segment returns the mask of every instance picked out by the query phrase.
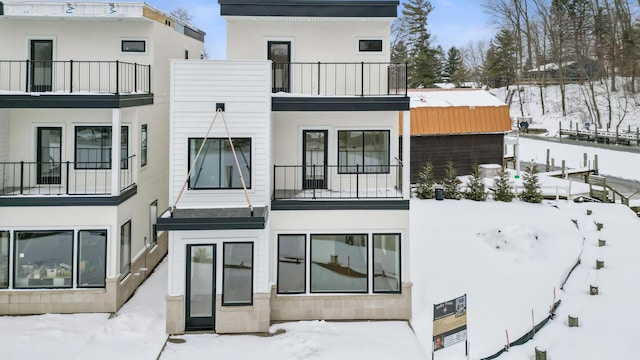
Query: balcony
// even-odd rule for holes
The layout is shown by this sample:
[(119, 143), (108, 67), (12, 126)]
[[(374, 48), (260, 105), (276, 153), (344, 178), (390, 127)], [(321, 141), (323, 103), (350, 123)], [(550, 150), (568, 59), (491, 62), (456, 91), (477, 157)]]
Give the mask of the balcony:
[[(119, 184), (116, 190), (113, 189), (112, 170), (108, 168), (111, 163), (101, 162), (24, 162), (0, 162), (0, 205), (12, 205), (24, 203), (33, 204), (46, 204), (52, 202), (58, 202), (80, 204), (84, 203), (99, 204), (109, 204), (109, 198), (116, 197), (127, 197), (136, 191), (133, 171), (135, 154), (122, 160), (118, 175)], [(43, 197), (50, 200), (43, 201)], [(84, 198), (78, 202), (78, 198)]]
[(154, 103), (151, 91), (151, 66), (147, 65), (117, 61), (42, 61), (20, 60), (0, 60), (0, 108), (115, 108), (150, 104)]
[(408, 202), (403, 199), (402, 182), (402, 164), (395, 165), (357, 165), (349, 166), (327, 165), (314, 165), (310, 166), (296, 165), (289, 166), (274, 165), (273, 194), (272, 208), (276, 210), (289, 209), (316, 209), (320, 208), (345, 209), (393, 208), (408, 206)]
[(300, 62), (296, 63), (272, 63), (272, 110), (277, 111), (360, 111), (409, 110), (409, 100), (407, 96), (407, 79), (406, 64), (402, 63), (358, 62), (349, 63), (327, 62)]

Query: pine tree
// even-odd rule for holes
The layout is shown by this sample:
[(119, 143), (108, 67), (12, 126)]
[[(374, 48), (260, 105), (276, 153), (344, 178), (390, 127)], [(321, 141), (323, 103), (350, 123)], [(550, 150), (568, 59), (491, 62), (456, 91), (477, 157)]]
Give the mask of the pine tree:
[(426, 162), (425, 165), (419, 175), (417, 186), (416, 194), (418, 198), (423, 199), (433, 199), (435, 196), (435, 180), (433, 172), (433, 166), (431, 162)]
[(526, 168), (526, 172), (523, 176), (523, 192), (519, 194), (519, 198), (523, 201), (531, 203), (540, 203), (543, 198), (542, 192), (537, 174), (537, 167), (534, 163)]
[(457, 170), (451, 160), (447, 162), (445, 169), (445, 177), (443, 181), (444, 189), (444, 198), (449, 199), (454, 199), (459, 200), (462, 195), (460, 191), (457, 176)]
[(400, 19), (401, 26), (408, 35), (405, 43), (408, 49), (409, 61), (409, 67), (407, 70), (409, 81), (409, 87), (413, 88), (422, 87), (432, 87), (437, 77), (436, 71), (437, 67), (437, 61), (435, 55), (435, 50), (431, 47), (430, 40), (430, 35), (427, 28), (427, 19), (433, 8), (429, 0), (408, 0), (403, 3), (402, 15)]
[(509, 178), (510, 174), (503, 166), (498, 172), (498, 177), (495, 182), (495, 188), (496, 186), (494, 197), (495, 201), (511, 202), (515, 196), (509, 183)]
[(477, 163), (473, 163), (472, 170), (471, 178), (467, 186), (467, 189), (464, 193), (464, 197), (471, 200), (478, 201), (486, 201), (486, 196), (484, 179), (480, 177), (479, 167)]

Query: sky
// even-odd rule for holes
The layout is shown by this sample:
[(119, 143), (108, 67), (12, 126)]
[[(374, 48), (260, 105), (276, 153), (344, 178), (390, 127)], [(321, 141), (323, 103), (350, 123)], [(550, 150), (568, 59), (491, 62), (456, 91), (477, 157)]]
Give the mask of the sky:
[[(434, 8), (428, 19), (428, 28), (432, 36), (433, 46), (441, 45), (445, 51), (453, 46), (461, 48), (467, 45), (472, 41), (485, 40), (490, 40), (493, 35), (492, 27), (489, 22), (487, 17), (480, 5), (483, 1), (477, 0), (430, 0)], [(182, 7), (188, 9), (192, 16), (192, 25), (206, 32), (205, 46), (210, 59), (226, 59), (226, 35), (224, 19), (220, 17), (219, 6), (217, 0), (146, 0), (148, 4), (168, 13), (177, 8)], [(399, 5), (399, 13), (403, 5)]]

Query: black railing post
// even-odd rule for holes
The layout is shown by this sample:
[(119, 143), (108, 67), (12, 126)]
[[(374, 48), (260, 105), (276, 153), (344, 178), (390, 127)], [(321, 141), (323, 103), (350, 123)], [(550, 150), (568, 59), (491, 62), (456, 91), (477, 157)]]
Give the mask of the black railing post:
[(408, 94), (408, 62), (405, 62), (405, 67), (404, 71), (405, 75), (405, 85), (404, 83), (405, 89), (405, 94), (403, 95), (407, 96)]
[(273, 190), (272, 188), (273, 193), (271, 194), (273, 194), (272, 198), (273, 200), (277, 199), (276, 196), (276, 175), (277, 167), (274, 163), (273, 168)]
[(136, 63), (134, 63), (134, 93), (137, 92), (137, 78), (138, 80), (137, 73), (137, 68), (138, 64)]
[(321, 93), (320, 88), (321, 78), (321, 74), (320, 70), (321, 66), (321, 62), (319, 60), (318, 63), (318, 67), (317, 71), (318, 75), (317, 77), (318, 81), (318, 89), (317, 94), (320, 95)]
[(66, 166), (65, 177), (66, 175), (65, 184), (65, 194), (69, 195), (69, 179), (70, 169), (69, 171), (70, 162), (68, 161), (66, 161)]
[(356, 198), (359, 198), (359, 166), (360, 165), (356, 164)]
[(73, 60), (71, 60), (69, 61), (70, 65), (70, 83), (69, 90), (70, 88), (70, 93), (73, 93)]
[(30, 92), (29, 85), (30, 66), (30, 62), (27, 58), (25, 61), (26, 70), (25, 68), (25, 92)]
[(312, 167), (312, 184), (313, 194), (312, 198), (315, 199), (316, 199), (316, 176), (315, 178), (316, 170), (316, 164), (313, 164)]
[(116, 65), (116, 89), (115, 94), (119, 94), (119, 84), (120, 80), (119, 75), (119, 60), (117, 60), (115, 61)]
[(362, 60), (361, 65), (361, 97), (364, 97), (364, 63)]
[(147, 93), (151, 93), (151, 65), (148, 65), (148, 71), (147, 75), (148, 81), (148, 86)]
[(20, 192), (21, 196), (23, 194), (24, 184), (24, 161), (21, 161), (20, 164)]

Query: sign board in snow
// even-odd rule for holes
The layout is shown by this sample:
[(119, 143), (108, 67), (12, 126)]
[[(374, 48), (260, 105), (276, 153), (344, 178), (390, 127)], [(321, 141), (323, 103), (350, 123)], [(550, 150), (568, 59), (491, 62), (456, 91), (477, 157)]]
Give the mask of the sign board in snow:
[(466, 294), (455, 299), (434, 305), (433, 340), (433, 351), (439, 350), (459, 342), (467, 340), (467, 309)]

